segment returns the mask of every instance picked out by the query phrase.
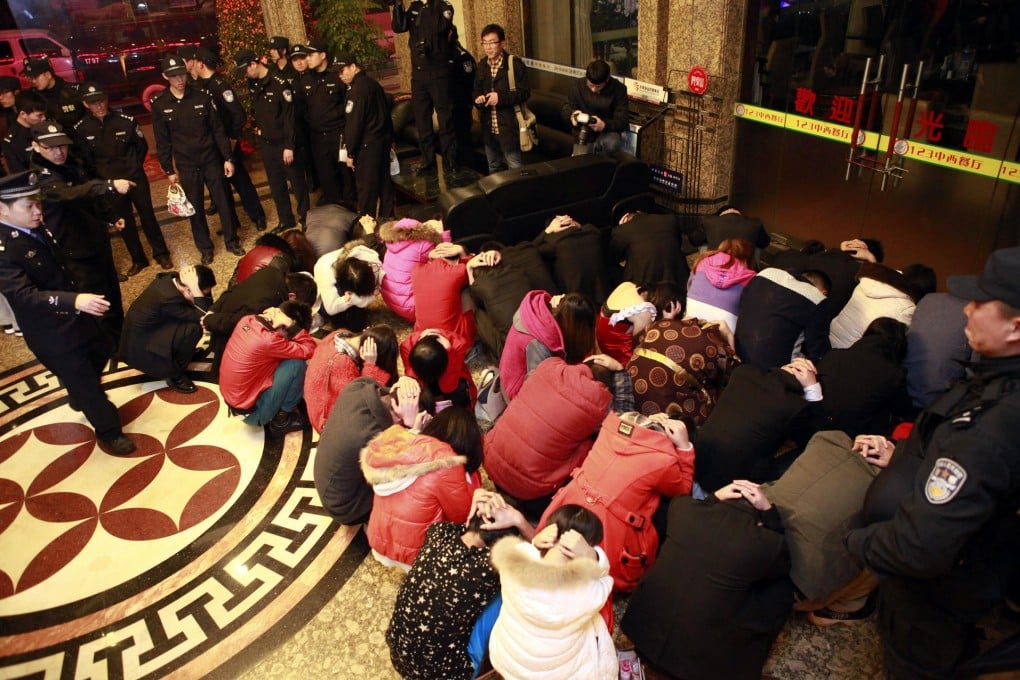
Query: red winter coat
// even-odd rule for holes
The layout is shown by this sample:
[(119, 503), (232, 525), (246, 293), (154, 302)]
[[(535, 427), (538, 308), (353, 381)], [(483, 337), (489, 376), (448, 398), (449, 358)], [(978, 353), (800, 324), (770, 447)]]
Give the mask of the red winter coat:
[(359, 377), (371, 377), (383, 386), (387, 385), (391, 377), (389, 373), (375, 365), (366, 362), (359, 368), (358, 363), (347, 353), (337, 351), (333, 340), (337, 334), (345, 331), (339, 330), (328, 335), (320, 341), (306, 369), (304, 388), (304, 396), (311, 425), (320, 434), (340, 393), (353, 380)]
[(614, 579), (614, 591), (631, 592), (645, 571), (654, 563), (659, 545), (659, 538), (652, 524), (652, 517), (660, 504), (660, 494), (670, 497), (691, 492), (694, 474), (694, 450), (678, 451), (665, 434), (625, 422), (615, 413), (610, 413), (604, 421), (598, 438), (581, 467), (574, 472), (572, 481), (557, 493), (543, 516), (539, 526), (544, 527), (550, 514), (565, 504), (578, 504), (600, 517), (604, 527), (604, 538), (601, 544), (610, 562), (610, 572)]
[(569, 365), (560, 357), (552, 357), (541, 363), (485, 437), (485, 468), (489, 476), (498, 487), (516, 498), (528, 500), (550, 495), (565, 482), (574, 468), (582, 464), (593, 444), (596, 431), (612, 401), (612, 396), (607, 387), (593, 378), (590, 368), (585, 365)]
[(481, 485), (477, 473), (468, 476), (465, 469), (466, 458), (456, 454), (448, 444), (432, 437), (411, 432), (398, 425), (394, 425), (373, 438), (361, 453), (361, 468), (366, 480), (373, 486), (375, 497), (366, 532), (371, 549), (390, 559), (408, 565), (413, 563), (424, 542), (427, 529), (431, 524), (442, 521), (462, 523), (467, 520), (474, 490)]
[(415, 332), (432, 328), (457, 333), (469, 342), (473, 344), (476, 332), (473, 312), (464, 312), (461, 293), (468, 284), (466, 259), (452, 263), (444, 259), (434, 259), (414, 267), (411, 273), (411, 282), (415, 300)]
[[(465, 361), (466, 355), (471, 345), (466, 339), (454, 333), (444, 331), (443, 336), (450, 342), (447, 369), (440, 377), (439, 381), (440, 395), (432, 395), (439, 399), (445, 398), (441, 395), (450, 394), (455, 391), (461, 377), (466, 379), (471, 408), (474, 408), (477, 398), (477, 389)], [(414, 331), (400, 345), (400, 352), (404, 368), (404, 375), (419, 380), (409, 362), (410, 353), (414, 346), (422, 337), (422, 331)]]

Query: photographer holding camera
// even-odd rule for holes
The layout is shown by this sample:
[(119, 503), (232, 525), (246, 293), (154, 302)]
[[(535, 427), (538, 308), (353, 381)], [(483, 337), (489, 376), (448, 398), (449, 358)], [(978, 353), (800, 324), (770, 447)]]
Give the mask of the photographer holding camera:
[(573, 155), (608, 154), (618, 150), (622, 144), (621, 132), (627, 130), (629, 125), (627, 92), (624, 84), (610, 76), (610, 67), (604, 60), (596, 59), (587, 66), (586, 75), (573, 83), (568, 92), (568, 100), (562, 109), (563, 118), (569, 121), (574, 128), (575, 140)]
[(440, 144), (446, 173), (454, 176), (457, 172), (457, 144), (452, 116), (453, 108), (450, 96), (449, 69), (455, 54), (449, 35), (453, 24), (453, 7), (448, 0), (415, 0), (405, 9), (402, 0), (394, 0), (391, 26), (395, 33), (409, 33), (412, 70), (411, 81), (412, 105), (423, 162), (415, 174), (436, 174), (435, 139), (432, 124), (432, 113), (434, 108), (438, 118)]

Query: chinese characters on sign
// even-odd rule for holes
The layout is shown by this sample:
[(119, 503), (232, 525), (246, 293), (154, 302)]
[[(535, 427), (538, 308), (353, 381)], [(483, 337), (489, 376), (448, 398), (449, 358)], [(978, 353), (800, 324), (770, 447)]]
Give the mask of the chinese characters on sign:
[[(977, 153), (992, 154), (998, 127), (995, 123), (977, 118), (973, 118), (968, 121), (962, 144), (966, 150)], [(910, 138), (936, 144), (941, 141), (945, 125), (943, 113), (927, 110), (920, 113), (910, 133)], [(825, 120), (851, 126), (853, 123), (856, 100), (852, 97), (833, 95)], [(824, 111), (818, 100), (818, 94), (809, 88), (799, 87), (795, 91), (794, 109), (796, 113), (805, 116), (816, 117), (816, 104)]]

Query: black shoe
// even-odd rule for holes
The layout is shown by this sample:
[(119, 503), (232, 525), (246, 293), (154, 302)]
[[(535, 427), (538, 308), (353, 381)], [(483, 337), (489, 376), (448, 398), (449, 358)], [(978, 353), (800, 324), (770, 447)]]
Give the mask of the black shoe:
[(456, 176), (461, 173), (461, 169), (455, 164), (449, 163), (451, 164), (444, 164), (444, 174), (451, 176)]
[(110, 453), (114, 455), (126, 455), (135, 451), (136, 447), (135, 443), (125, 435), (121, 434), (113, 438), (100, 440), (101, 445)]
[(435, 163), (431, 163), (417, 167), (414, 171), (415, 176), (436, 175), (438, 171), (437, 167)]
[(270, 437), (276, 439), (282, 438), (288, 433), (305, 429), (310, 424), (307, 418), (300, 408), (298, 408), (291, 412), (279, 411), (268, 425), (268, 432)]
[(163, 270), (169, 270), (173, 268), (173, 264), (171, 259), (169, 255), (163, 255), (155, 258), (157, 262)]
[(226, 249), (235, 256), (243, 256), (246, 252), (244, 248), (239, 245), (234, 245), (230, 246)]
[(167, 386), (175, 391), (185, 394), (190, 394), (196, 392), (197, 388), (190, 378), (183, 374), (179, 376), (167, 379), (166, 382)]
[(213, 253), (209, 252), (203, 252), (201, 256), (201, 264), (207, 266), (212, 264), (214, 259)]
[(265, 231), (267, 227), (267, 219), (263, 216), (255, 221), (256, 230), (260, 232)]
[(271, 233), (278, 234), (289, 229), (295, 228), (296, 224), (281, 224), (276, 225), (271, 231)]
[(136, 262), (125, 272), (125, 276), (131, 277), (139, 273), (144, 269), (148, 267), (148, 263), (142, 264)]
[(217, 208), (215, 204), (210, 204), (206, 210), (207, 211), (205, 211), (207, 215), (213, 215), (217, 214)]
[(124, 274), (118, 273), (117, 276), (119, 282), (122, 283), (128, 281), (128, 277)]

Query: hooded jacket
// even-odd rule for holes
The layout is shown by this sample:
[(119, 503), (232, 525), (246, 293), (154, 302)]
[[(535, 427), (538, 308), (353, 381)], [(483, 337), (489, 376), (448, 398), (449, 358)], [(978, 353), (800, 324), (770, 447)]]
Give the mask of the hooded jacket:
[(499, 365), (501, 384), (505, 396), (512, 400), (520, 390), (526, 377), (545, 359), (551, 356), (564, 356), (565, 348), (562, 333), (549, 305), (552, 296), (545, 291), (535, 290), (526, 295), (514, 317), (513, 324), (508, 334), (500, 360)]
[(415, 318), (415, 310), (414, 297), (411, 282), (411, 273), (415, 266), (427, 261), (427, 255), (438, 242), (451, 240), (449, 232), (445, 231), (440, 235), (435, 230), (425, 226), (415, 220), (405, 218), (399, 221), (385, 223), (379, 228), (378, 237), (385, 245), (386, 253), (382, 262), (382, 270), (384, 274), (381, 285), (381, 294), (387, 306), (404, 319), (413, 322)]
[(869, 324), (877, 318), (888, 317), (909, 325), (917, 305), (913, 299), (906, 291), (906, 282), (900, 273), (887, 267), (871, 264), (866, 264), (861, 267), (858, 285), (854, 290), (847, 304), (831, 322), (829, 337), (831, 346), (838, 349), (847, 348), (862, 337)]
[(605, 556), (599, 552), (599, 561), (582, 558), (561, 565), (543, 560), (537, 548), (517, 537), (508, 537), (497, 542), (492, 550), (492, 562), (500, 575), (503, 604), (490, 638), (490, 659), (494, 667), (505, 680), (571, 680), (578, 677), (593, 680), (616, 680), (619, 672), (617, 656), (610, 634), (599, 612), (611, 591), (612, 585)]
[(481, 485), (476, 473), (469, 476), (465, 469), (466, 458), (455, 453), (447, 443), (426, 435), (416, 434), (396, 424), (376, 436), (361, 451), (361, 468), (366, 480), (373, 488), (375, 496), (366, 534), (371, 548), (386, 558), (410, 566), (424, 542), (428, 527), (435, 522), (446, 521), (462, 523), (468, 519), (473, 491)]
[(695, 449), (677, 450), (666, 434), (623, 421), (616, 413), (610, 413), (605, 419), (596, 442), (581, 467), (572, 472), (573, 479), (554, 496), (539, 525), (544, 527), (551, 513), (565, 504), (578, 504), (596, 514), (603, 523), (604, 531), (603, 547), (608, 557), (616, 591), (629, 592), (635, 588), (641, 576), (654, 563), (659, 545), (659, 538), (652, 524), (652, 517), (658, 508), (661, 496), (669, 497), (690, 493), (693, 484)]
[(684, 313), (685, 318), (696, 318), (707, 321), (725, 321), (734, 332), (737, 326), (740, 298), (745, 286), (755, 276), (756, 272), (734, 257), (729, 267), (724, 266), (732, 259), (728, 253), (716, 253), (699, 261), (688, 282), (687, 304)]
[(569, 365), (560, 357), (552, 357), (542, 362), (485, 437), (485, 468), (490, 478), (500, 489), (519, 499), (528, 500), (550, 495), (564, 483), (573, 469), (581, 464), (593, 445), (595, 433), (610, 405), (612, 396), (607, 387), (593, 378), (590, 368), (584, 365)]

